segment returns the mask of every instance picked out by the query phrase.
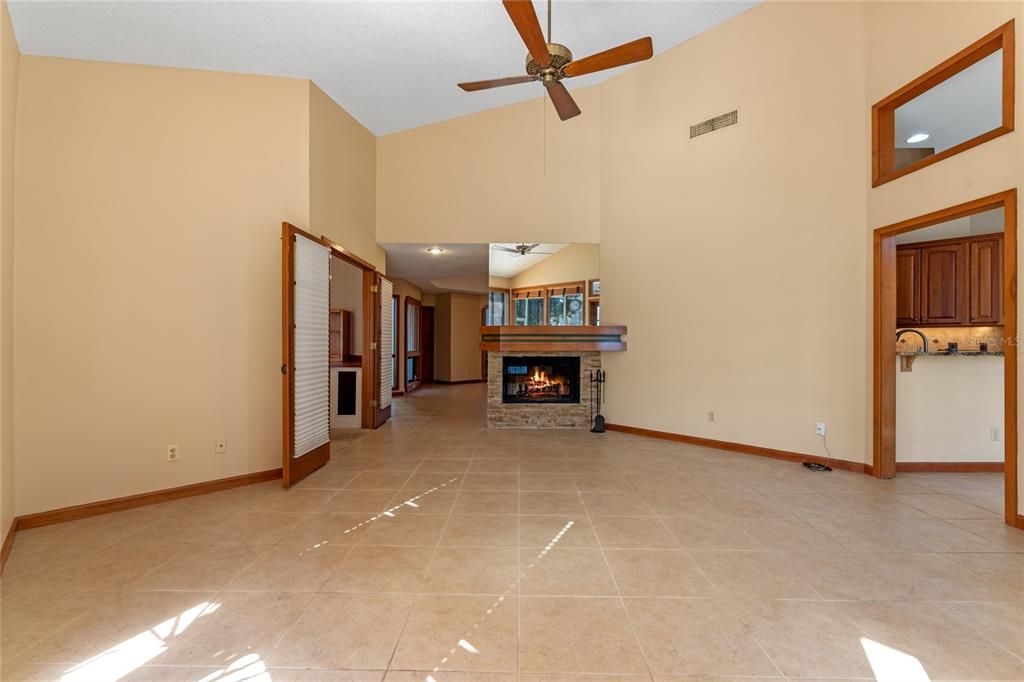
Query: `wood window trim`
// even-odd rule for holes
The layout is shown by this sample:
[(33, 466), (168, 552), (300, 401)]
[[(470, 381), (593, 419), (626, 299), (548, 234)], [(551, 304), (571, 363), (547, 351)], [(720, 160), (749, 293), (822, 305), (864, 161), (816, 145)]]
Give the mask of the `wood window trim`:
[[(489, 293), (500, 293), (504, 295), (505, 301), (503, 308), (503, 318), (500, 326), (504, 326), (510, 324), (510, 320), (509, 313), (513, 299), (511, 288), (489, 287)], [(488, 306), (490, 302), (488, 296)]]
[[(398, 373), (399, 349), (399, 327), (397, 318), (392, 320), (392, 334), (393, 339), (392, 348), (392, 372), (393, 376), (392, 389), (393, 392), (399, 389)], [(392, 294), (393, 309), (395, 313), (394, 317), (400, 314), (401, 308), (400, 294)]]
[(896, 472), (895, 450), (896, 422), (895, 388), (896, 380), (896, 353), (894, 332), (896, 328), (896, 235), (1000, 207), (1004, 210), (1003, 253), (1003, 335), (1009, 346), (1004, 355), (1004, 413), (1003, 417), (1004, 451), (1004, 506), (1005, 522), (1009, 525), (1024, 526), (1017, 514), (1018, 485), (1017, 418), (1017, 221), (1017, 189), (1010, 190), (880, 228), (874, 231), (873, 266), (873, 474), (880, 478), (891, 478)]
[[(581, 293), (586, 303), (588, 282), (585, 280), (578, 281), (536, 285), (525, 287), (514, 288), (509, 291), (510, 309), (516, 300), (527, 298), (543, 299), (542, 326), (547, 326), (550, 304), (550, 300), (553, 291), (566, 290), (575, 288), (579, 290), (573, 293)], [(514, 321), (514, 315), (507, 317), (511, 325)], [(563, 295), (559, 293), (553, 295)]]
[[(420, 381), (413, 381), (406, 375), (408, 360), (410, 358), (419, 358), (421, 354), (420, 350), (409, 351), (408, 346), (409, 308), (410, 304), (416, 309), (417, 321), (418, 326), (421, 321), (421, 315), (422, 303), (419, 299), (409, 296), (405, 296), (405, 304), (403, 308), (404, 321), (402, 337), (402, 345), (403, 349), (402, 362), (402, 373), (405, 385), (405, 394), (411, 393), (419, 387)], [(419, 333), (419, 325), (417, 328), (417, 336)]]
[[(1015, 112), (1015, 20), (1011, 20), (872, 106), (872, 187), (876, 187), (919, 170), (1013, 131)], [(913, 162), (896, 170), (894, 166), (895, 140), (895, 110), (1002, 48), (1002, 122), (1000, 126), (928, 157)]]

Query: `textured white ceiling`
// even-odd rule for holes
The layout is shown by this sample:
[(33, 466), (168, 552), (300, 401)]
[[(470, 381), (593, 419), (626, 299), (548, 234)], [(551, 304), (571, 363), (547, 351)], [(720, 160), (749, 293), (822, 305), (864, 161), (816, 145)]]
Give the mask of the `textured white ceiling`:
[[(440, 1), (338, 0), (331, 2), (276, 2), (56, 1), (12, 0), (9, 6), (18, 43), (25, 54), (309, 78), (375, 134), (382, 135), (540, 96), (543, 86), (533, 83), (474, 93), (461, 92), (455, 83), (523, 74), (526, 51), (499, 0)], [(652, 36), (656, 55), (758, 4), (732, 1), (554, 0), (552, 40), (566, 44), (578, 58), (647, 35)], [(596, 83), (630, 66), (566, 81), (570, 89)], [(545, 5), (534, 0), (539, 17), (544, 21)]]
[(567, 244), (551, 244), (543, 243), (538, 245), (530, 254), (523, 256), (505, 251), (495, 249), (494, 247), (516, 248), (517, 243), (502, 243), (500, 244), (491, 244), (489, 259), (489, 273), (493, 276), (505, 278), (510, 278), (541, 262), (549, 256), (568, 246)]
[[(919, 147), (932, 148), (939, 152), (998, 127), (1002, 121), (1002, 51), (998, 51), (898, 108), (895, 113), (895, 138), (897, 147)], [(929, 139), (919, 143), (907, 143), (906, 138), (918, 132), (930, 134)]]
[[(426, 293), (460, 292), (467, 293), (486, 293), (488, 289), (488, 244), (437, 244), (387, 243), (382, 245), (387, 253), (386, 273), (389, 278), (409, 281)], [(445, 249), (443, 254), (436, 255), (430, 254), (427, 249), (435, 246)]]

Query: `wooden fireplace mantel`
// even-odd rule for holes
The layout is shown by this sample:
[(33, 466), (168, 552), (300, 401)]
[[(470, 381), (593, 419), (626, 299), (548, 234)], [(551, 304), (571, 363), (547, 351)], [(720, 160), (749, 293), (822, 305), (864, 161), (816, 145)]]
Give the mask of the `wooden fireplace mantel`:
[(621, 338), (628, 332), (625, 325), (577, 326), (543, 326), (482, 326), (480, 350), (488, 351), (625, 351), (628, 345)]

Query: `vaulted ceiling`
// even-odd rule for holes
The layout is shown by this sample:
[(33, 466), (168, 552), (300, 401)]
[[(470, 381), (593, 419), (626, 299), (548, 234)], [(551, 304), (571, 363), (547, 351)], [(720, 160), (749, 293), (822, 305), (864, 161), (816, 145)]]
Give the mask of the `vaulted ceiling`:
[[(337, 0), (333, 2), (137, 2), (12, 0), (9, 4), (18, 44), (24, 54), (309, 78), (376, 135), (382, 135), (541, 96), (541, 86), (531, 83), (470, 94), (459, 90), (455, 83), (523, 74), (526, 51), (499, 0), (454, 1)], [(552, 40), (566, 44), (579, 58), (646, 35), (652, 36), (656, 55), (754, 6), (757, 2), (708, 1), (554, 0)], [(570, 90), (602, 81), (629, 66), (566, 81)], [(534, 0), (539, 17), (546, 17), (546, 4)]]

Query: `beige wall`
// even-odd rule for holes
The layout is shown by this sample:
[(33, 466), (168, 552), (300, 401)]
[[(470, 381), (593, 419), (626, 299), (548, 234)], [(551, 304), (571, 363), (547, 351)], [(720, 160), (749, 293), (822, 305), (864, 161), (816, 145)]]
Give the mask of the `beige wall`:
[[(309, 223), (309, 84), (296, 80), (24, 56), (21, 63), (17, 140), (15, 230), (15, 355), (17, 510), (20, 514), (164, 488), (280, 466), (280, 224), (283, 219), (303, 227)], [(165, 462), (166, 445), (179, 444), (182, 460), (174, 464)], [(213, 454), (214, 438), (228, 437), (228, 454)]]
[(386, 252), (375, 241), (376, 207), (375, 188), (376, 138), (314, 84), (307, 81), (309, 97), (309, 230), (317, 235), (339, 235), (333, 240), (384, 272)]
[[(870, 459), (865, 380), (870, 375), (866, 343), (868, 267), (864, 196), (869, 144), (864, 102), (863, 5), (848, 3), (770, 3), (760, 6), (608, 82), (602, 89), (602, 205), (601, 264), (603, 321), (629, 325), (628, 352), (604, 354), (608, 375), (606, 417), (611, 422), (805, 453), (826, 454), (815, 430), (816, 421), (826, 422), (832, 456), (857, 461)], [(686, 125), (739, 108), (739, 125), (690, 141)], [(716, 423), (709, 423), (707, 412), (715, 411)]]
[(363, 348), (363, 270), (339, 258), (335, 257), (331, 259), (330, 309), (335, 310), (348, 310), (351, 314), (349, 335), (351, 354), (362, 355)]
[(566, 246), (540, 262), (511, 278), (511, 288), (516, 288), (596, 279), (600, 277), (600, 244), (592, 243), (583, 244), (577, 243)]
[[(1003, 437), (1003, 358), (998, 356), (984, 357), (961, 356), (945, 357), (928, 356), (915, 358), (910, 372), (896, 371), (896, 407), (897, 413), (896, 462), (1002, 462), (1004, 458)], [(994, 442), (990, 436), (994, 427), (1000, 436)]]
[(435, 350), (435, 379), (442, 381), (449, 381), (452, 374), (452, 296), (448, 294), (435, 295), (435, 332), (434, 336)]
[(509, 289), (512, 285), (512, 278), (500, 277), (491, 275), (489, 278), (489, 287), (494, 288), (500, 288)]
[(464, 294), (448, 293), (436, 295), (435, 348), (435, 378), (440, 381), (449, 382), (458, 382), (479, 380), (483, 378), (481, 352), (479, 348), (480, 341), (481, 309), (487, 305), (487, 296)]
[(522, 241), (599, 242), (601, 96), (594, 87), (572, 93), (585, 114), (562, 123), (546, 100), (538, 99), (378, 138), (377, 235), (378, 242), (423, 242), (426, 235), (436, 242), (467, 243)]
[[(865, 106), (872, 104), (1009, 20), (1016, 19), (1017, 57), (1016, 105), (1017, 131), (869, 191), (867, 195), (868, 230), (977, 198), (1021, 186), (1024, 175), (1024, 149), (1020, 129), (1021, 116), (1024, 111), (1024, 68), (1020, 65), (1024, 51), (1024, 2), (978, 2), (930, 3), (924, 13), (918, 3), (869, 3), (865, 13), (866, 28), (871, 47), (866, 56), (866, 89)], [(1018, 513), (1024, 513), (1024, 467), (1018, 466)], [(1018, 452), (1024, 457), (1024, 412), (1018, 411)], [(928, 36), (928, 40), (907, 41), (904, 28), (913, 24), (915, 34)], [(1018, 237), (1018, 262), (1024, 262), (1024, 242)], [(1018, 318), (1024, 320), (1024, 300), (1018, 295)], [(1019, 372), (1024, 373), (1024, 363), (1018, 362)], [(1024, 211), (1018, 211), (1018, 220), (1024, 220)], [(1024, 236), (1020, 221), (1017, 234)], [(870, 389), (870, 376), (864, 379)], [(870, 405), (870, 392), (865, 401)]]
[(14, 195), (15, 131), (20, 53), (13, 32), (6, 2), (0, 2), (0, 545), (5, 539), (15, 513), (13, 411), (13, 370), (14, 366), (13, 343), (13, 303)]

